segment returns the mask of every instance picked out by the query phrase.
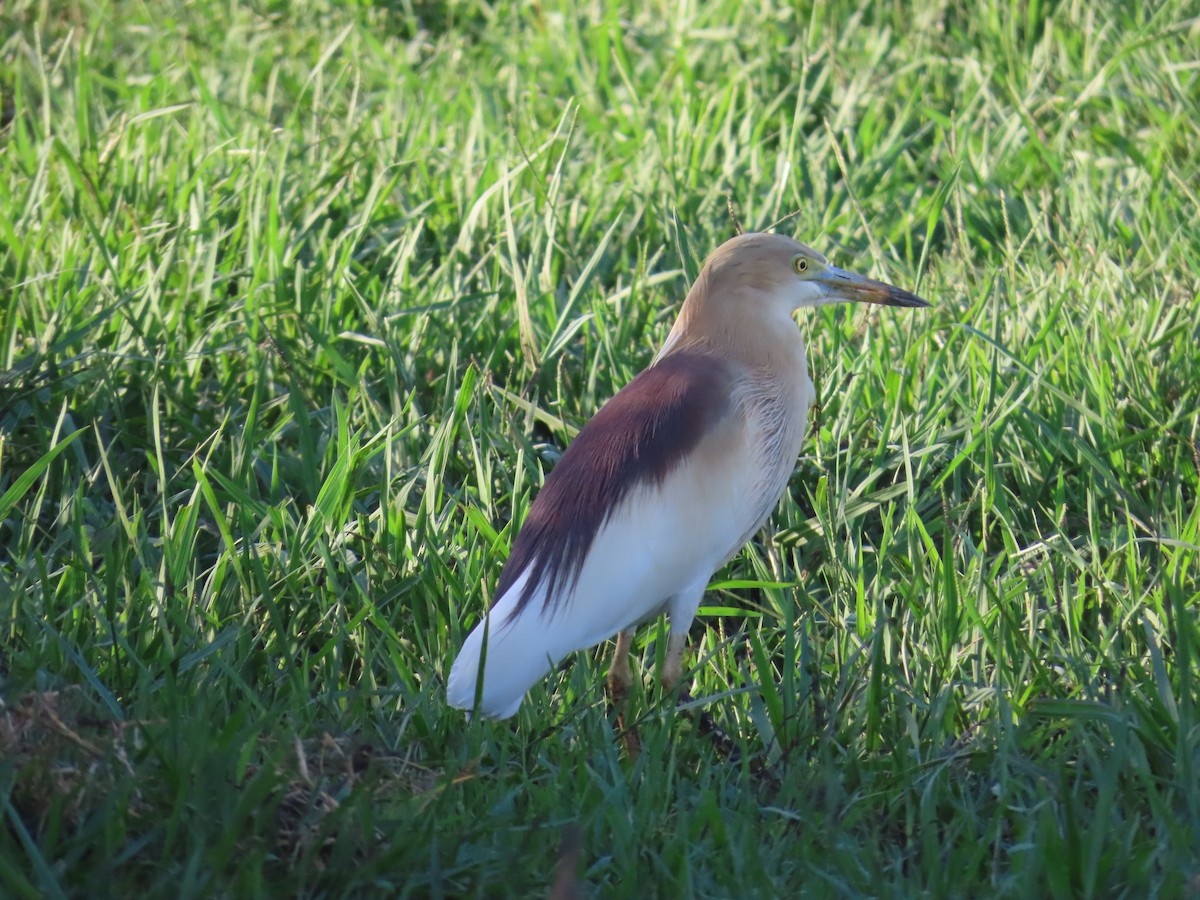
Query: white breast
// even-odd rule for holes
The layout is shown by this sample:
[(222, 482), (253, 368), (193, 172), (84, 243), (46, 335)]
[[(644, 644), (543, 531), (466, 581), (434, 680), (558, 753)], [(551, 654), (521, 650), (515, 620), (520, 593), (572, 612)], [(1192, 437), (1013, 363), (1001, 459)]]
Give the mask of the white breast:
[(797, 382), (782, 382), (776, 378), (748, 379), (740, 397), (758, 464), (758, 475), (752, 487), (754, 498), (746, 507), (753, 511), (742, 538), (729, 554), (731, 558), (770, 517), (788, 484), (805, 437), (808, 411), (815, 398), (815, 389), (808, 376), (801, 349), (802, 379)]

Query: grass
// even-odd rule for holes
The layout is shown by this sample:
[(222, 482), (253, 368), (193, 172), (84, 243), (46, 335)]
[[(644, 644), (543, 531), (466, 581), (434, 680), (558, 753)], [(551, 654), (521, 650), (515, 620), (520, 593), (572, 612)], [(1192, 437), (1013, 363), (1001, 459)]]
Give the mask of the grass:
[[(166, 0), (14, 0), (0, 14), (0, 886), (4, 897), (337, 895), (542, 896), (552, 883), (593, 896), (1180, 897), (1200, 893), (1200, 505), (1200, 73), (1194, 4), (942, 2), (794, 7), (766, 2), (650, 5)], [(764, 532), (717, 576), (692, 639), (689, 711), (649, 687), (632, 699), (647, 751), (633, 764), (618, 752), (600, 690), (605, 648), (578, 655), (532, 692), (513, 722), (466, 722), (442, 702), (448, 661), (485, 606), (519, 521), (559, 450), (593, 411), (650, 360), (704, 254), (732, 233), (727, 194), (747, 229), (778, 225), (857, 269), (921, 291), (932, 311), (825, 310), (801, 317), (820, 400), (788, 494)], [(663, 643), (647, 628), (634, 649), (648, 683)]]

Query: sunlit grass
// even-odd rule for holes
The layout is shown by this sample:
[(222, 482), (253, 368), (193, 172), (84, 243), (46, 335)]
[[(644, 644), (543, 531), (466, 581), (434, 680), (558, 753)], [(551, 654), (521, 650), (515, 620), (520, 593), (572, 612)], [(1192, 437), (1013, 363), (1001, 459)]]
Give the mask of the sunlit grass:
[[(0, 891), (4, 896), (545, 895), (565, 840), (579, 842), (578, 883), (591, 896), (1184, 896), (1200, 876), (1200, 735), (1196, 716), (1200, 594), (1200, 77), (1197, 21), (1187, 4), (826, 5), (799, 12), (769, 3), (615, 6), (360, 3), (17, 3), (0, 19), (0, 422)], [(785, 230), (850, 265), (928, 296), (931, 311), (829, 309), (800, 317), (820, 400), (788, 495), (763, 533), (717, 577), (693, 636), (686, 711), (650, 686), (632, 699), (646, 751), (632, 764), (619, 753), (601, 694), (605, 648), (575, 657), (533, 691), (512, 722), (469, 722), (444, 706), (443, 673), (486, 604), (519, 521), (562, 447), (598, 406), (651, 359), (704, 255), (733, 232), (728, 197), (745, 228)], [(649, 627), (634, 648), (647, 685), (663, 647)]]

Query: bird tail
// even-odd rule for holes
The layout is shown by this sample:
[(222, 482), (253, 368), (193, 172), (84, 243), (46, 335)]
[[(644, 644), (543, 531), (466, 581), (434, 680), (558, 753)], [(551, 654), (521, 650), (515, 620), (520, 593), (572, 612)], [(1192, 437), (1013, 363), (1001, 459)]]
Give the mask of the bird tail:
[[(477, 685), (481, 688), (478, 710), (484, 716), (500, 719), (508, 718), (517, 712), (526, 692), (549, 672), (562, 653), (556, 657), (547, 653), (544, 631), (538, 616), (517, 616), (509, 620), (495, 608), (470, 633), (452, 666), (447, 685), (447, 700), (451, 706), (469, 711), (475, 708)], [(480, 665), (485, 666), (480, 686)]]

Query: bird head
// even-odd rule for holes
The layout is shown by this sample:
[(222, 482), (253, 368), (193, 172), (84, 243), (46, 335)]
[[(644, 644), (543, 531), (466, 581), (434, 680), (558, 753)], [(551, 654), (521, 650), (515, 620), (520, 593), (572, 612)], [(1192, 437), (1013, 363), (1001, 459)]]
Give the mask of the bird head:
[(674, 328), (657, 358), (694, 342), (747, 345), (746, 356), (756, 355), (749, 343), (761, 344), (769, 335), (789, 331), (787, 341), (799, 341), (794, 329), (785, 327), (797, 309), (846, 302), (859, 302), (898, 307), (929, 307), (924, 299), (908, 291), (834, 266), (814, 249), (781, 234), (748, 233), (729, 239), (712, 253), (688, 295)]
[(852, 301), (899, 307), (929, 307), (928, 303), (917, 295), (884, 282), (874, 280), (830, 264), (819, 252), (784, 235), (750, 233), (737, 236), (721, 245), (708, 260), (699, 281), (707, 281), (707, 290), (729, 296), (743, 294), (748, 287), (768, 295), (792, 310)]

